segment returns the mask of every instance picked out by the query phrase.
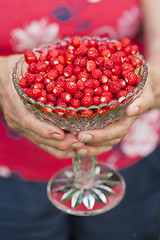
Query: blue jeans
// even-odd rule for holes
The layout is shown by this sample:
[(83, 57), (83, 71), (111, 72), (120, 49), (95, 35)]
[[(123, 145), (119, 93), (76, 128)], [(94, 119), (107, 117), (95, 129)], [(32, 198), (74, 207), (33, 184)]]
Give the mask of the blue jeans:
[(0, 177), (0, 240), (158, 240), (159, 228), (158, 215), (160, 215), (160, 147), (158, 147), (151, 155), (129, 168), (124, 170), (121, 172), (126, 181), (127, 189), (125, 197), (117, 207), (106, 213), (97, 216), (87, 217), (79, 217), (68, 215), (58, 210), (51, 205), (47, 197), (46, 190), (46, 183), (42, 183), (23, 181), (18, 178), (6, 179)]

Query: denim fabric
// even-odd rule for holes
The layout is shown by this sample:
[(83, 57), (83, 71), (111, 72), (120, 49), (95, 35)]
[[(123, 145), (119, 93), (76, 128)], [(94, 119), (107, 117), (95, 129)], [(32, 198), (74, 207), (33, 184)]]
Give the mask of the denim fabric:
[(151, 155), (127, 169), (121, 172), (126, 181), (127, 188), (125, 197), (121, 203), (115, 208), (108, 212), (97, 216), (87, 217), (79, 217), (68, 215), (56, 209), (52, 206), (47, 198), (46, 189), (46, 183), (31, 182), (23, 181), (18, 178), (6, 179), (0, 177), (0, 240), (158, 240), (159, 227), (158, 218), (160, 207), (160, 146)]

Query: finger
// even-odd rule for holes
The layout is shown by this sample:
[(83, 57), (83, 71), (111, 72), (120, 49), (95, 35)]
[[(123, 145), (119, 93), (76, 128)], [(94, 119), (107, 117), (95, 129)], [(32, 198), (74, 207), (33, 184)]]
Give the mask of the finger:
[(77, 153), (80, 155), (85, 155), (89, 156), (98, 155), (102, 154), (102, 153), (110, 151), (112, 148), (112, 146), (91, 146), (85, 145), (85, 147), (80, 149), (81, 150), (77, 150)]
[(77, 155), (75, 151), (74, 150), (62, 151), (55, 148), (53, 148), (49, 146), (42, 144), (41, 145), (40, 143), (39, 148), (47, 152), (53, 156), (59, 159), (62, 159), (73, 158)]
[(142, 91), (141, 95), (136, 99), (133, 102), (126, 110), (126, 114), (129, 116), (133, 116), (141, 114), (147, 110), (153, 105), (154, 99), (153, 93), (151, 89), (151, 88), (147, 82), (146, 85), (145, 85), (143, 90)]
[(27, 129), (31, 131), (32, 131), (37, 134), (43, 138), (50, 138), (58, 140), (60, 140), (64, 139), (65, 135), (65, 134), (62, 129), (59, 128), (53, 124), (48, 123), (44, 121), (39, 120), (34, 114), (29, 112), (29, 110), (25, 109), (25, 106), (22, 110), (21, 115), (19, 116), (22, 126)]
[(84, 143), (78, 142), (76, 136), (75, 136), (71, 134), (66, 134), (64, 140), (57, 140), (42, 138), (42, 137), (38, 135), (33, 132), (30, 132), (31, 137), (30, 137), (34, 143), (38, 144), (37, 145), (41, 144), (49, 146), (60, 150), (65, 151), (73, 149), (77, 149), (83, 147), (84, 145)]
[(119, 138), (123, 138), (127, 133), (130, 129), (132, 125), (136, 118), (137, 117), (129, 117), (125, 115), (120, 119), (119, 120), (112, 123), (111, 123), (102, 129), (98, 129), (86, 131), (83, 131), (78, 134), (78, 140), (82, 142), (92, 143), (95, 142), (101, 142), (115, 139)]
[(86, 143), (86, 145), (91, 146), (113, 146), (119, 143), (122, 139), (123, 138), (117, 138), (115, 139), (106, 141), (98, 142)]

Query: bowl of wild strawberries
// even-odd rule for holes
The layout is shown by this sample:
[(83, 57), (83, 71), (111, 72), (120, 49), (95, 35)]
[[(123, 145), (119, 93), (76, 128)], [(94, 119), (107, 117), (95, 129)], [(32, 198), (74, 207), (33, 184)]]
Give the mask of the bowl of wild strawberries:
[(120, 41), (97, 37), (92, 38), (87, 36), (84, 37), (74, 36), (56, 41), (50, 44), (44, 45), (36, 49), (26, 51), (14, 68), (13, 75), (13, 82), (19, 96), (28, 109), (36, 115), (39, 119), (55, 124), (65, 130), (71, 130), (75, 129), (79, 131), (83, 129), (92, 129), (105, 126), (109, 123), (118, 119), (125, 111), (128, 106), (141, 92), (146, 81), (148, 72), (144, 57), (139, 53), (139, 49), (137, 45), (131, 43), (131, 39), (124, 38)]

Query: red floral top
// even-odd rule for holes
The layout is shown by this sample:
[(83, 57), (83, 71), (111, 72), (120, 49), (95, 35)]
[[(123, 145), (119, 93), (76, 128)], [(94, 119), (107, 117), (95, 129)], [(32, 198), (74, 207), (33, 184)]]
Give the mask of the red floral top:
[[(138, 4), (138, 0), (117, 0), (113, 1), (105, 0), (44, 0), (35, 1), (31, 0), (24, 1), (18, 0), (6, 0), (0, 2), (0, 27), (1, 31), (0, 46), (0, 54), (5, 55), (13, 53), (22, 52), (27, 49), (31, 49), (43, 43), (50, 42), (57, 38), (62, 38), (66, 36), (72, 36), (77, 34), (82, 36), (85, 35), (96, 36), (94, 35), (107, 36), (116, 39), (120, 39), (125, 36), (138, 40), (141, 23), (141, 12)], [(2, 114), (0, 112), (0, 176), (8, 177), (14, 174), (20, 174), (22, 178), (36, 180), (47, 180), (58, 170), (65, 166), (71, 164), (71, 159), (63, 160), (58, 160), (41, 150), (35, 145), (26, 139), (16, 133), (7, 126)], [(130, 166), (153, 151), (160, 142), (160, 110), (154, 110), (154, 111), (143, 114), (135, 123), (128, 135), (111, 151), (97, 157), (99, 159), (114, 168), (121, 169)]]

